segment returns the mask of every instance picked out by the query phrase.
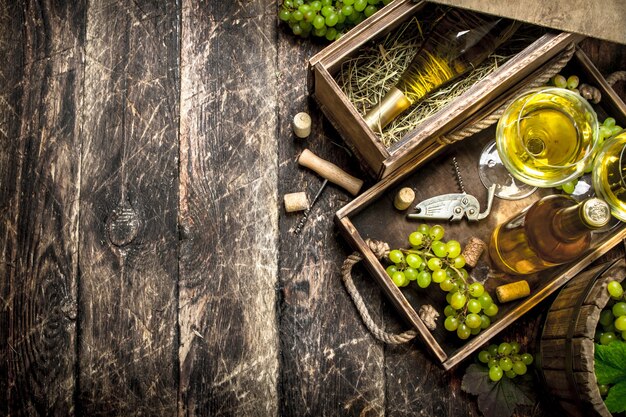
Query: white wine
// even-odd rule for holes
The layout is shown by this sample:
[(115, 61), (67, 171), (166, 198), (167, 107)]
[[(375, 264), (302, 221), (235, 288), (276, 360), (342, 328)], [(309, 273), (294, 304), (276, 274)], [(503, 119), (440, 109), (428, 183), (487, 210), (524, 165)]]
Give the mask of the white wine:
[(626, 221), (626, 130), (624, 130), (605, 142), (595, 159), (592, 177), (595, 191), (601, 197), (608, 203), (611, 208), (612, 214), (621, 221)]
[(534, 186), (545, 187), (557, 186), (569, 181), (582, 174), (591, 160), (598, 138), (598, 123), (595, 113), (588, 103), (579, 95), (566, 89), (552, 88), (544, 88), (527, 92), (514, 101), (505, 111), (498, 124), (496, 142), (501, 160), (510, 173), (519, 180)]
[(435, 23), (434, 27), (397, 83), (385, 96), (382, 101), (368, 112), (365, 117), (366, 124), (374, 131), (380, 132), (386, 125), (405, 110), (422, 99), (427, 95), (461, 75), (468, 72), (482, 61), (515, 32), (519, 24), (514, 21), (476, 14), (468, 11), (454, 9), (448, 11)]
[(534, 273), (547, 268), (574, 260), (590, 247), (591, 239), (591, 231), (605, 226), (610, 218), (610, 209), (605, 201), (595, 198), (591, 198), (579, 203), (569, 196), (561, 195), (550, 195), (533, 204), (527, 211), (518, 214), (497, 227), (492, 235), (489, 247), (489, 253), (494, 266), (505, 273), (521, 275)]

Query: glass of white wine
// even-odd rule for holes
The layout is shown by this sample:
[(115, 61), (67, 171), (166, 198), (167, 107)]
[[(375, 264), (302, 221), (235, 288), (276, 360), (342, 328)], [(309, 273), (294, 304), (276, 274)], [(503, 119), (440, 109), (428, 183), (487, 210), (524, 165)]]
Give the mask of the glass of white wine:
[(622, 221), (626, 221), (626, 130), (623, 130), (605, 141), (594, 160), (592, 175), (593, 186), (597, 195), (602, 198), (609, 204), (613, 216)]
[[(524, 197), (536, 187), (553, 187), (561, 185), (580, 176), (590, 164), (597, 147), (599, 123), (595, 112), (588, 102), (577, 93), (565, 89), (553, 87), (545, 87), (526, 91), (514, 100), (505, 110), (498, 123), (495, 144), (487, 147), (485, 153), (490, 153), (490, 157), (480, 164), (481, 179), (485, 182), (495, 183), (505, 190), (503, 182), (510, 181), (511, 176), (523, 185), (515, 188), (516, 193), (502, 197), (512, 199)], [(499, 166), (486, 166), (489, 162), (493, 165), (496, 158)], [(494, 154), (494, 147), (497, 151), (497, 158)], [(492, 172), (499, 167), (499, 173)]]

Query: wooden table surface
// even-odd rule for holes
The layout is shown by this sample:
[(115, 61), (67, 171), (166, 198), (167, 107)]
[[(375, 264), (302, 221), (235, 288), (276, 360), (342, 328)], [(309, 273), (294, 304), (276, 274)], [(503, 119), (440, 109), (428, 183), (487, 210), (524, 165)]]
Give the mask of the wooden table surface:
[[(316, 192), (322, 181), (315, 173), (298, 167), (295, 158), (305, 146), (357, 176), (365, 175), (342, 147), (342, 142), (306, 92), (307, 60), (324, 45), (296, 39), (277, 24), (275, 0), (27, 1), (0, 1), (0, 227), (0, 415), (303, 416), (478, 416), (476, 400), (461, 391), (460, 384), (467, 362), (449, 372), (442, 371), (419, 342), (397, 347), (381, 345), (366, 330), (340, 280), (341, 262), (351, 251), (333, 225), (333, 214), (352, 197), (334, 185), (326, 188), (299, 237), (291, 232), (301, 215), (284, 214), (282, 195), (297, 191)], [(392, 332), (406, 329), (374, 283), (358, 268), (355, 279), (374, 317)], [(626, 47), (587, 39), (582, 45), (604, 74), (626, 67)], [(307, 141), (294, 140), (289, 122), (298, 111), (310, 111), (314, 131)], [(504, 334), (531, 343), (540, 315), (532, 313)], [(527, 414), (550, 415), (549, 401), (542, 401)]]

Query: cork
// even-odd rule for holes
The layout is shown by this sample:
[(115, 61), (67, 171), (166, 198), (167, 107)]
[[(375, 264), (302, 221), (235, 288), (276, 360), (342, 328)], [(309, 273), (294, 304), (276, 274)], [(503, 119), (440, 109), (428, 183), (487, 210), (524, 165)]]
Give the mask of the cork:
[(528, 282), (524, 280), (514, 282), (496, 287), (496, 295), (500, 303), (504, 303), (528, 296), (530, 293), (530, 288)]
[(284, 204), (286, 212), (293, 212), (306, 210), (309, 206), (309, 202), (305, 192), (295, 192), (297, 193), (284, 194)]
[(306, 112), (301, 112), (295, 115), (292, 123), (292, 127), (295, 135), (299, 138), (305, 138), (309, 136), (311, 132), (311, 118)]
[(394, 199), (394, 207), (397, 209), (402, 211), (407, 209), (413, 202), (415, 198), (415, 193), (411, 188), (405, 187), (398, 191)]
[(483, 252), (487, 247), (486, 243), (480, 239), (476, 237), (471, 237), (467, 243), (462, 253), (468, 266), (475, 267), (479, 259)]

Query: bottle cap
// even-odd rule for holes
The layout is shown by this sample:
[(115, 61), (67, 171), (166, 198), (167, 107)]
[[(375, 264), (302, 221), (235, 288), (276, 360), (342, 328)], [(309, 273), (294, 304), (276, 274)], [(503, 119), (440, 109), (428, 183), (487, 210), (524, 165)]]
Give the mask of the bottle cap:
[(581, 212), (583, 219), (588, 226), (594, 228), (599, 228), (605, 226), (611, 218), (610, 209), (607, 203), (603, 200), (596, 198), (591, 198), (586, 200), (582, 203)]

